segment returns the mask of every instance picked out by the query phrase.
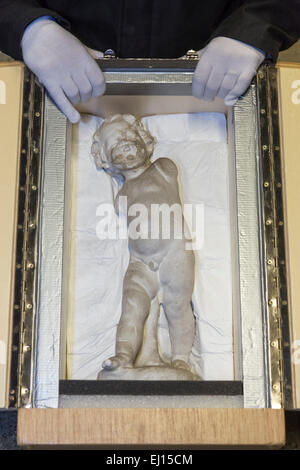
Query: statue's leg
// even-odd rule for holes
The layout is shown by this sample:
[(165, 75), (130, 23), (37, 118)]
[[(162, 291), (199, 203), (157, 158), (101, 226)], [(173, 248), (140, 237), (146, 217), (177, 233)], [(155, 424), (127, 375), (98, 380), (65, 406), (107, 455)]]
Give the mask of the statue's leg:
[(189, 358), (194, 340), (195, 336), (195, 318), (192, 309), (191, 301), (194, 284), (194, 255), (192, 251), (187, 251), (179, 245), (176, 250), (176, 244), (174, 250), (170, 250), (161, 265), (159, 270), (160, 282), (162, 289), (163, 304), (168, 322), (172, 352), (172, 364), (177, 367), (188, 368)]
[(150, 311), (151, 301), (157, 293), (158, 288), (157, 273), (152, 272), (142, 261), (131, 261), (124, 278), (123, 287), (122, 314), (117, 328), (116, 343), (116, 356), (105, 360), (102, 366), (106, 369), (112, 370), (120, 366), (132, 366), (134, 363), (143, 342), (144, 330), (145, 321)]

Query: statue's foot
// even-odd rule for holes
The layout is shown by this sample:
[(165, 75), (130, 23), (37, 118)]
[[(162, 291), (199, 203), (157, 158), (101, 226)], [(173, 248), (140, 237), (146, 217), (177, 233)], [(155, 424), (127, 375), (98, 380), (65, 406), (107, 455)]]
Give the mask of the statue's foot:
[(186, 370), (191, 371), (191, 369), (188, 363), (183, 360), (179, 359), (176, 359), (171, 362), (172, 367)]
[(127, 358), (122, 356), (114, 356), (106, 360), (102, 363), (102, 367), (107, 370), (114, 370), (120, 367), (130, 367), (133, 365), (131, 361)]

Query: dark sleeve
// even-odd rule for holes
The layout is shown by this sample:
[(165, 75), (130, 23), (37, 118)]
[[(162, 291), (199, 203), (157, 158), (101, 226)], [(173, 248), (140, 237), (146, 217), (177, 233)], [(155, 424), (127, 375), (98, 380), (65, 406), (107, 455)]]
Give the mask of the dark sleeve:
[(41, 16), (53, 16), (60, 25), (69, 29), (70, 27), (69, 22), (52, 10), (42, 7), (39, 1), (31, 0), (0, 0), (0, 50), (18, 60), (22, 60), (22, 53), (20, 45), (24, 30), (29, 23)]
[(223, 36), (242, 41), (262, 50), (271, 55), (273, 60), (276, 61), (279, 51), (289, 48), (292, 44), (296, 42), (300, 36), (300, 0), (244, 0), (242, 4), (220, 23), (209, 40), (218, 36)]

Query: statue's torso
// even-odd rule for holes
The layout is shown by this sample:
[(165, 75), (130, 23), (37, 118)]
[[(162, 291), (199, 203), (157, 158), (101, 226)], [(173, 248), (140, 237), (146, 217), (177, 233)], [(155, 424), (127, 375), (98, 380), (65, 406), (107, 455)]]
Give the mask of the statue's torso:
[[(146, 263), (158, 267), (160, 263), (166, 254), (174, 249), (183, 249), (187, 234), (184, 230), (185, 224), (179, 192), (177, 168), (171, 159), (163, 158), (156, 161), (138, 177), (125, 182), (117, 197), (127, 196), (127, 211), (129, 246), (130, 251), (133, 256), (144, 261)], [(138, 234), (143, 234), (137, 238)]]

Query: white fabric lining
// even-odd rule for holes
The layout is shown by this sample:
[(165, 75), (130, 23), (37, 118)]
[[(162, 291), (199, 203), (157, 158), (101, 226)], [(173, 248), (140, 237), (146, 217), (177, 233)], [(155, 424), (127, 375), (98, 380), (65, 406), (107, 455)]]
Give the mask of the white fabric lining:
[[(175, 161), (179, 169), (181, 193), (184, 203), (203, 204), (204, 222), (204, 243), (202, 249), (196, 252), (196, 268), (193, 301), (197, 322), (197, 334), (191, 357), (192, 365), (205, 380), (233, 380), (232, 329), (232, 295), (230, 233), (230, 219), (228, 201), (228, 159), (225, 116), (218, 113), (192, 114), (152, 116), (143, 119), (145, 123), (157, 142), (153, 158), (168, 157)], [(122, 281), (128, 262), (127, 240), (99, 240), (96, 235), (97, 216), (96, 211), (100, 203), (112, 201), (117, 189), (116, 183), (103, 171), (97, 171), (90, 153), (93, 134), (102, 119), (86, 115), (73, 133), (71, 157), (71, 166), (73, 186), (72, 205), (72, 214), (70, 222), (70, 247), (69, 272), (73, 273), (67, 293), (69, 300), (67, 304), (67, 379), (95, 379), (104, 359), (114, 354), (116, 328), (121, 312)], [(165, 354), (169, 354), (168, 330), (165, 316), (161, 314), (159, 337)]]

